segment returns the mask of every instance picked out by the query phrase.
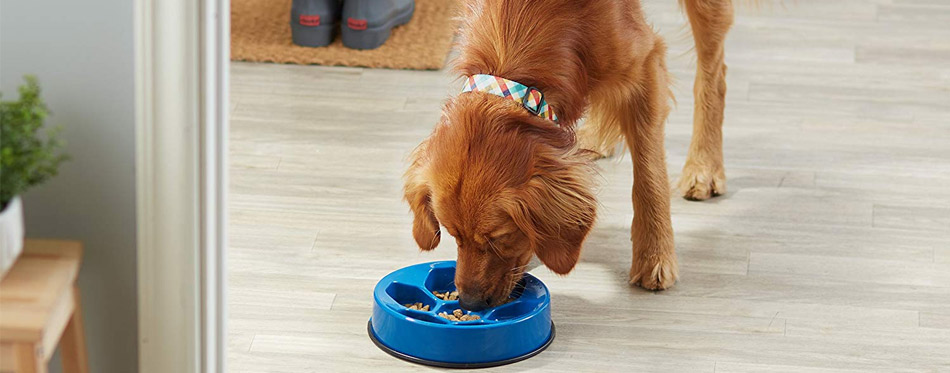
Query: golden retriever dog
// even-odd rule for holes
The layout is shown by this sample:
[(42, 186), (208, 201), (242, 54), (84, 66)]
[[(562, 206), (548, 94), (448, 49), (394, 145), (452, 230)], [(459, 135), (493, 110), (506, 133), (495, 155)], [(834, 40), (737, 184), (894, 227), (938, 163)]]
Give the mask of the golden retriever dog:
[[(556, 274), (568, 274), (578, 261), (582, 245), (595, 220), (597, 203), (593, 192), (594, 160), (624, 140), (632, 156), (634, 177), (632, 197), (635, 214), (631, 228), (633, 256), (629, 282), (654, 291), (669, 288), (677, 280), (677, 262), (670, 216), (670, 191), (664, 153), (664, 125), (672, 99), (666, 67), (664, 42), (647, 22), (639, 0), (465, 0), (456, 70), (469, 88), (447, 102), (432, 134), (412, 153), (403, 191), (414, 215), (413, 236), (422, 250), (431, 250), (439, 244), (443, 228), (456, 240), (458, 251), (456, 281), (462, 308), (476, 311), (504, 303), (533, 255)], [(694, 134), (680, 184), (685, 199), (702, 200), (725, 192), (721, 131), (725, 91), (724, 39), (734, 17), (730, 0), (681, 0), (681, 5), (690, 20), (698, 56)], [(575, 124), (587, 113), (587, 121), (579, 131)], [(524, 91), (522, 95), (510, 94), (512, 86)]]

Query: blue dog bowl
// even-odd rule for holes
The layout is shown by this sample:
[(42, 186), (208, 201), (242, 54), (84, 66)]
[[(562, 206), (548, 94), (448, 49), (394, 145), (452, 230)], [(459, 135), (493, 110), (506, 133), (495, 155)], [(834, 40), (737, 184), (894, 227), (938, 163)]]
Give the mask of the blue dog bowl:
[[(451, 321), (437, 315), (441, 312), (451, 313), (460, 307), (458, 301), (445, 301), (434, 296), (433, 291), (443, 292), (456, 290), (454, 283), (456, 265), (455, 261), (441, 261), (414, 265), (397, 270), (384, 277), (375, 287), (373, 314), (368, 324), (369, 336), (378, 347), (396, 357), (420, 364), (453, 368), (478, 368), (502, 365), (526, 359), (543, 351), (553, 340), (555, 334), (550, 315), (550, 298), (546, 285), (527, 272), (511, 295), (512, 301), (497, 307), (472, 313), (482, 318), (474, 321)], [(421, 303), (429, 306), (429, 311), (419, 311), (407, 308), (405, 304)]]

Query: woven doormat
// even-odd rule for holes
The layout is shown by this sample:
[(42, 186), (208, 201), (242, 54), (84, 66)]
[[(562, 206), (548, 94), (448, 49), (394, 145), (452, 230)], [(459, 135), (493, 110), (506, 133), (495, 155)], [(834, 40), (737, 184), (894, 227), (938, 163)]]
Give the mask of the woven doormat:
[(355, 50), (344, 47), (338, 35), (333, 43), (326, 47), (313, 48), (296, 46), (291, 42), (290, 17), (291, 0), (231, 0), (231, 59), (237, 61), (270, 62), (282, 63), (357, 66), (379, 68), (429, 70), (442, 68), (446, 61), (458, 25), (455, 16), (456, 0), (416, 0), (415, 14), (408, 24), (396, 27), (384, 45), (374, 50)]

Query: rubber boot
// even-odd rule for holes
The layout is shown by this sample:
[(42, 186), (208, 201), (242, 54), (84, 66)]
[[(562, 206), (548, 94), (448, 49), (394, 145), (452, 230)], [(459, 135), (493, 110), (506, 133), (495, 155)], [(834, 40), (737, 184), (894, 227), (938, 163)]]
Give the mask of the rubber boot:
[(354, 49), (374, 49), (379, 47), (389, 38), (392, 28), (409, 22), (412, 18), (415, 6), (414, 0), (345, 0), (343, 7), (343, 25), (341, 25), (341, 35), (344, 46)]
[(329, 45), (333, 39), (336, 28), (340, 21), (341, 3), (337, 0), (293, 0), (290, 21), (293, 43), (301, 46), (312, 47), (321, 47)]

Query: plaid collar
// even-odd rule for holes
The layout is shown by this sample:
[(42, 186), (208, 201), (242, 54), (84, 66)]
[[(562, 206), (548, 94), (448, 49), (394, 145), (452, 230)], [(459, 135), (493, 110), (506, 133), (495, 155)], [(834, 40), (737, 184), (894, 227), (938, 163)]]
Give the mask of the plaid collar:
[(546, 101), (541, 91), (534, 87), (530, 87), (514, 81), (491, 75), (483, 74), (477, 74), (468, 77), (462, 92), (480, 91), (502, 97), (517, 102), (527, 110), (533, 114), (556, 122), (558, 119), (553, 110)]

